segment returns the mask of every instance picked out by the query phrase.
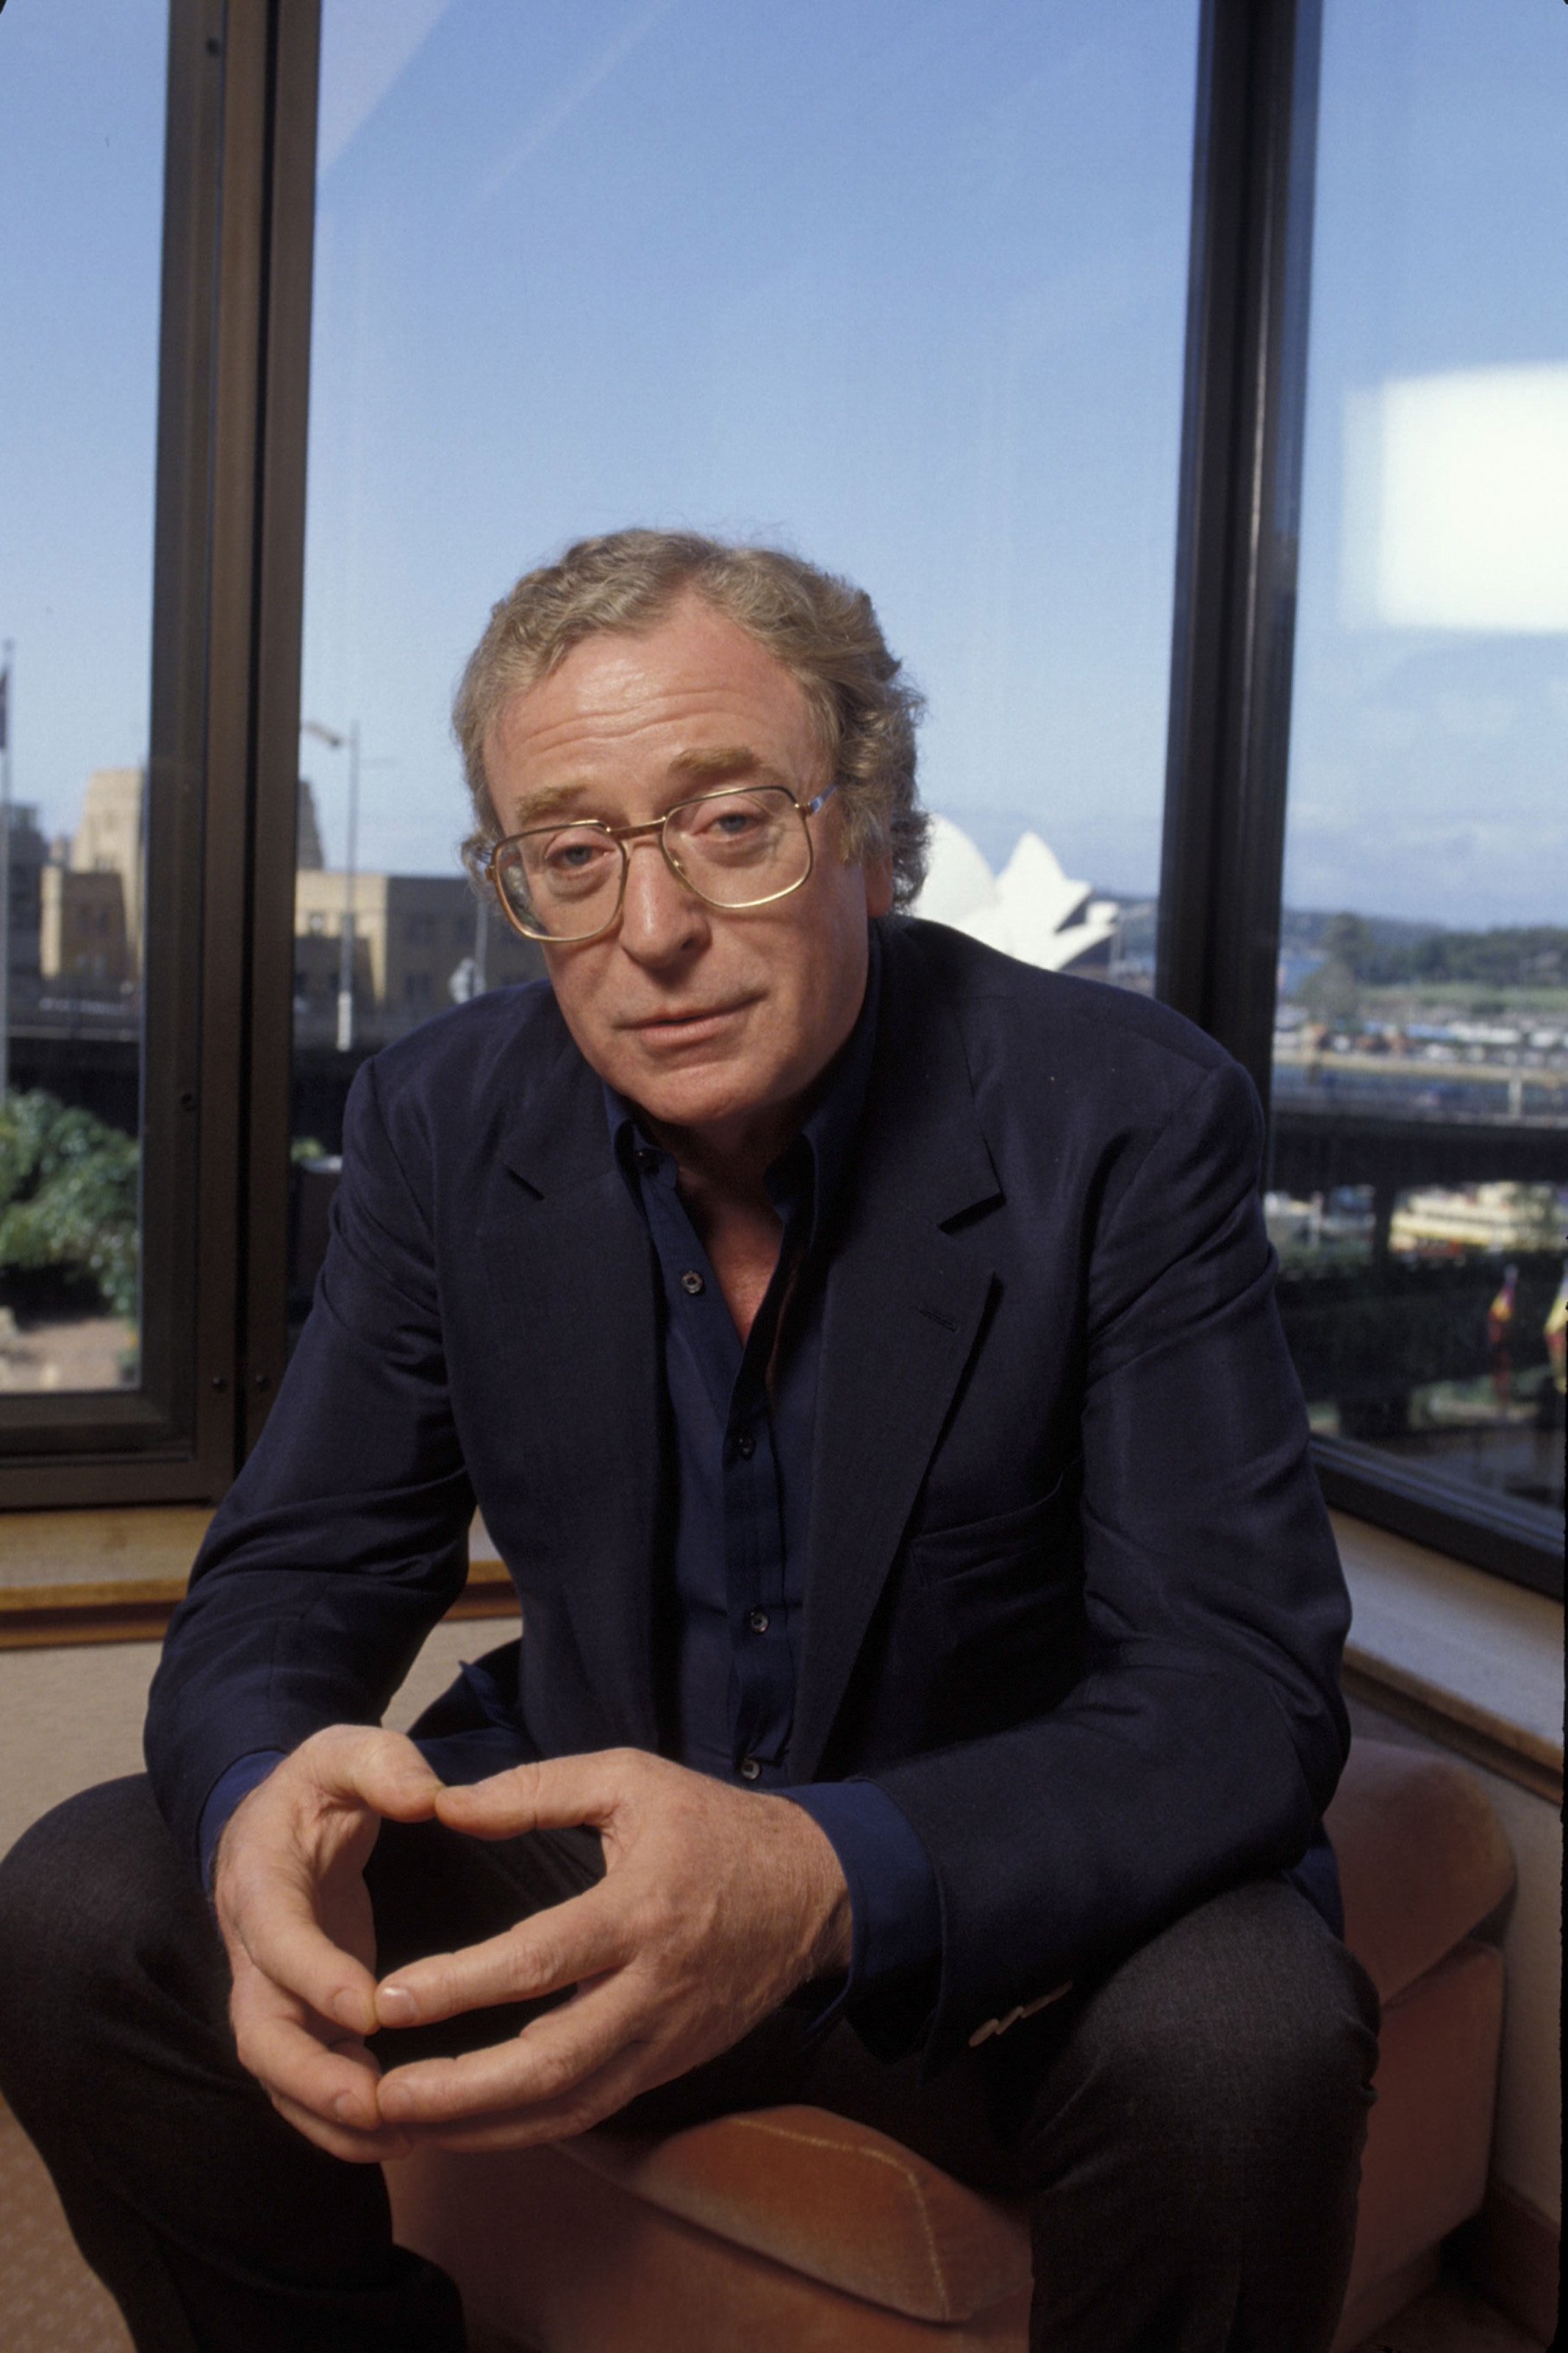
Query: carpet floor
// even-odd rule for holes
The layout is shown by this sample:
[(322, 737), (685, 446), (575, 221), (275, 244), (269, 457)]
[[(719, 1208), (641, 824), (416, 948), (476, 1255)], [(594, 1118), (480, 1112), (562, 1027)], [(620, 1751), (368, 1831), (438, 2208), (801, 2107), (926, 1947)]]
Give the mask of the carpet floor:
[(132, 2353), (132, 2341), (115, 2305), (79, 2254), (47, 2171), (14, 2117), (0, 2108), (0, 2338), (5, 2353)]
[[(16, 2120), (0, 2107), (0, 2346), (5, 2353), (132, 2353), (132, 2340), (112, 2301), (79, 2257), (47, 2171)], [(1460, 2287), (1442, 2285), (1381, 2328), (1362, 2353), (1543, 2353), (1543, 2349), (1480, 2300)]]

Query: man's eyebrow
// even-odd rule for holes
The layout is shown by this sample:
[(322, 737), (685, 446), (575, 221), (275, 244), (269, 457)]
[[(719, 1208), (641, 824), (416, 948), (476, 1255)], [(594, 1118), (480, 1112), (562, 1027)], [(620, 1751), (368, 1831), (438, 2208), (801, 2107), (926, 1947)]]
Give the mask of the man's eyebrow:
[(677, 756), (670, 764), (669, 775), (700, 786), (750, 776), (776, 780), (776, 772), (751, 747), (744, 745), (705, 747)]
[(586, 786), (569, 782), (542, 787), (521, 797), (512, 804), (511, 818), (514, 829), (521, 830), (534, 823), (550, 818), (574, 804), (580, 804), (590, 791)]
[[(697, 792), (729, 782), (748, 778), (784, 785), (793, 790), (786, 778), (750, 745), (736, 744), (698, 748), (677, 755), (670, 763), (667, 775), (674, 786)], [(520, 831), (552, 819), (566, 810), (580, 816), (594, 816), (594, 787), (589, 784), (564, 780), (524, 795), (513, 806), (511, 828)]]

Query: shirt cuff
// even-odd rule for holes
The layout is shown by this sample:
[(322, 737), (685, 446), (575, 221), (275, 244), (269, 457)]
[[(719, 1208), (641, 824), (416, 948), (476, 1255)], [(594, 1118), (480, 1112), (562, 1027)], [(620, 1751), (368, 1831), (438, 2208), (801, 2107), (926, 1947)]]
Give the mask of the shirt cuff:
[(810, 1815), (832, 1844), (848, 1886), (852, 1915), (852, 1954), (848, 1976), (833, 2014), (939, 1963), (942, 1947), (941, 1905), (934, 1869), (918, 1834), (888, 1794), (869, 1780), (856, 1779), (776, 1790)]
[(226, 1769), (208, 1795), (201, 1815), (198, 1831), (198, 1847), (203, 1887), (210, 1896), (216, 1849), (224, 1829), (243, 1799), (269, 1775), (287, 1752), (269, 1750), (247, 1752)]

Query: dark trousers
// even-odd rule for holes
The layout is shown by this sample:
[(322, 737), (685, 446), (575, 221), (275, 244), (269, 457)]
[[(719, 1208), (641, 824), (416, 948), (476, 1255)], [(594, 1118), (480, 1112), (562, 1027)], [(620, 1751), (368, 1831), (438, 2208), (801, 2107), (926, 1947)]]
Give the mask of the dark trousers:
[[(808, 2050), (800, 2013), (782, 2011), (723, 2057), (635, 2103), (626, 2123), (668, 2128), (732, 2109), (804, 2100), (872, 2123), (973, 2186), (1033, 2196), (1036, 2286), (1030, 2345), (1040, 2353), (1316, 2353), (1330, 2346), (1349, 2268), (1359, 2160), (1375, 2055), (1375, 1997), (1362, 1970), (1294, 1889), (1268, 1880), (1220, 1895), (1169, 1928), (1097, 1983), (991, 2040), (925, 2084), (914, 2062), (884, 2067), (840, 2024)], [(0, 1868), (0, 2087), (50, 2167), (83, 2253), (121, 2304), (140, 2353), (458, 2353), (465, 2341), (458, 2297), (445, 2274), (393, 2244), (382, 2174), (322, 2155), (282, 2121), (237, 2059), (227, 2022), (227, 1964), (207, 1909), (140, 1778), (90, 1789), (34, 1827)], [(597, 1871), (597, 1838), (579, 1831), (482, 1845), (431, 1826), (385, 1825), (369, 1868), (384, 1970), (425, 1950), (452, 1948), (579, 1890)], [(499, 2041), (520, 2019), (494, 2010), (468, 2023), (468, 2042)], [(412, 2054), (411, 2039), (385, 2035), (384, 2062)]]

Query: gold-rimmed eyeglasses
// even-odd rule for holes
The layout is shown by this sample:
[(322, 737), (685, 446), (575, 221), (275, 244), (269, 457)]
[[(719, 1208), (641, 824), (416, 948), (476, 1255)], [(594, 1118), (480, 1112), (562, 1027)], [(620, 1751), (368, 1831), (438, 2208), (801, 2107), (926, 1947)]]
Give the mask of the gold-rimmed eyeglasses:
[(668, 867), (696, 896), (715, 908), (732, 912), (773, 903), (803, 887), (814, 869), (814, 846), (808, 822), (839, 789), (836, 782), (808, 802), (802, 803), (782, 784), (732, 786), (677, 804), (657, 819), (616, 828), (595, 818), (563, 818), (500, 839), (489, 851), (484, 866), (509, 922), (523, 937), (553, 944), (580, 943), (612, 929), (621, 912), (629, 868), (628, 842), (656, 835)]

